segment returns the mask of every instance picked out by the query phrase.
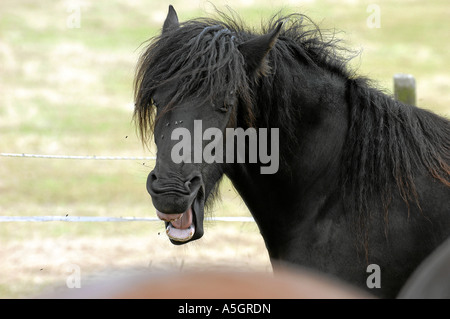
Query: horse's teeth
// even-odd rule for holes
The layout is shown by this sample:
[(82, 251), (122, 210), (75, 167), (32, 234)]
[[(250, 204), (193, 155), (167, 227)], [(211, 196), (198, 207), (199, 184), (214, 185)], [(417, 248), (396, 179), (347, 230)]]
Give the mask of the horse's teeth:
[(183, 214), (182, 213), (179, 217), (168, 220), (165, 221), (171, 222), (176, 221), (182, 218)]

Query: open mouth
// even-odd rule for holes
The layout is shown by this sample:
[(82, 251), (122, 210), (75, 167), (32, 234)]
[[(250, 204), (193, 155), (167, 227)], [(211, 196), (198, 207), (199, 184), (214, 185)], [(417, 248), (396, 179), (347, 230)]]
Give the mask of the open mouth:
[(166, 233), (169, 238), (174, 241), (179, 242), (185, 242), (191, 239), (195, 232), (196, 227), (194, 222), (195, 218), (192, 206), (183, 213), (179, 214), (168, 214), (162, 213), (156, 210), (158, 218), (166, 222)]
[(180, 214), (173, 214), (163, 213), (156, 209), (157, 217), (165, 222), (166, 232), (167, 235), (173, 244), (182, 244), (187, 242), (202, 237), (203, 233), (203, 208), (202, 201), (196, 198), (189, 208), (184, 212)]

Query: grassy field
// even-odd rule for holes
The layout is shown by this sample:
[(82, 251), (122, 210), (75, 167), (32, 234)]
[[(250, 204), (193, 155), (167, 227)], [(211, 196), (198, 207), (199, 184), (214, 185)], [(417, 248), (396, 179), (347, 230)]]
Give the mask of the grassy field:
[[(133, 108), (132, 85), (135, 64), (143, 41), (158, 33), (166, 14), (169, 3), (174, 5), (181, 20), (213, 14), (212, 3), (205, 1), (24, 1), (3, 0), (0, 6), (0, 152), (81, 155), (154, 156), (154, 152), (144, 150), (137, 138), (131, 118)], [(34, 295), (49, 286), (65, 284), (68, 264), (80, 265), (84, 277), (113, 269), (134, 269), (155, 270), (230, 267), (243, 270), (271, 271), (263, 242), (255, 225), (241, 223), (229, 224), (217, 222), (207, 224), (204, 239), (182, 247), (172, 246), (164, 235), (163, 223), (69, 223), (59, 222), (31, 223), (0, 223), (0, 297), (11, 298)], [(367, 23), (370, 13), (366, 10), (372, 1), (306, 1), (231, 0), (213, 2), (220, 10), (228, 5), (238, 12), (245, 22), (257, 28), (261, 20), (267, 19), (277, 11), (306, 13), (321, 26), (346, 31), (341, 34), (349, 47), (363, 51), (352, 63), (359, 73), (373, 79), (388, 92), (392, 92), (392, 76), (396, 73), (410, 73), (416, 77), (418, 105), (444, 115), (450, 115), (450, 43), (448, 39), (450, 28), (450, 7), (448, 0), (422, 1), (376, 1), (380, 14), (380, 28), (370, 28)], [(13, 216), (69, 215), (74, 216), (155, 216), (145, 185), (146, 178), (153, 165), (152, 161), (95, 161), (0, 158), (0, 215)], [(210, 213), (214, 216), (249, 216), (249, 212), (226, 179), (221, 186), (222, 199)]]

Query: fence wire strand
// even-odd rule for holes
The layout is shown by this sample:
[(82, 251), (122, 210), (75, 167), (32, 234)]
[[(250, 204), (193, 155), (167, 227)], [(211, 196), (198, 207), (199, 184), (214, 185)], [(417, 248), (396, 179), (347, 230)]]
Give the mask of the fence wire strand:
[[(0, 222), (48, 222), (52, 221), (71, 222), (134, 222), (162, 222), (159, 218), (153, 217), (114, 217), (92, 216), (0, 216)], [(237, 222), (254, 222), (254, 219), (251, 217), (206, 217), (205, 221)]]
[(156, 157), (136, 156), (132, 157), (128, 156), (100, 156), (92, 155), (88, 156), (68, 155), (49, 155), (37, 154), (15, 153), (0, 153), (0, 156), (5, 157), (12, 157), (33, 158), (56, 159), (65, 159), (88, 160), (156, 160)]
[[(52, 221), (75, 222), (130, 222), (134, 221), (143, 222), (149, 222), (162, 221), (158, 218), (144, 217), (112, 217), (90, 216), (0, 216), (0, 222), (47, 222)], [(136, 156), (132, 157), (128, 156), (100, 156), (92, 155), (88, 156), (68, 155), (50, 155), (38, 154), (16, 153), (0, 153), (0, 156), (4, 157), (23, 158), (61, 159), (90, 160), (156, 160), (156, 157), (140, 156)], [(254, 222), (253, 217), (206, 217), (204, 221), (238, 222)]]

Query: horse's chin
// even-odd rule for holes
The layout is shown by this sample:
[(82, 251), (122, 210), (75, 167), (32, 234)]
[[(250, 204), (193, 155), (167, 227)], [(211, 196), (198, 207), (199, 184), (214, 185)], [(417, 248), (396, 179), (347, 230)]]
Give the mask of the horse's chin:
[(204, 206), (204, 201), (198, 198), (196, 198), (188, 209), (184, 212), (180, 214), (168, 214), (162, 213), (156, 210), (158, 216), (161, 220), (165, 221), (166, 233), (172, 244), (177, 245), (181, 245), (200, 238), (202, 237), (204, 232), (203, 228)]

